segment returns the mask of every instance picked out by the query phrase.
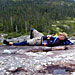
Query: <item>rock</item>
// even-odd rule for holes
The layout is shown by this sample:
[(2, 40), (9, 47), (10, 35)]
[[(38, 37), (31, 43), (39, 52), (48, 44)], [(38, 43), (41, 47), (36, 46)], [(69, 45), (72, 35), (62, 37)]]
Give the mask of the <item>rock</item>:
[(75, 37), (70, 37), (70, 40), (75, 40)]
[(11, 54), (11, 51), (9, 50), (4, 50), (3, 54), (4, 53), (7, 54)]
[(40, 70), (43, 69), (42, 65), (37, 65), (35, 68), (36, 70)]
[(10, 72), (13, 72), (17, 70), (17, 67), (11, 67), (7, 70)]
[(5, 74), (3, 75), (11, 75), (11, 72), (5, 72)]
[(23, 67), (14, 67), (16, 66), (12, 67), (14, 66), (10, 67), (10, 68), (6, 70), (9, 72), (14, 72), (18, 71)]
[(53, 55), (55, 53), (51, 52), (47, 52), (46, 55)]
[(16, 53), (16, 49), (11, 50), (13, 49), (5, 49), (3, 52), (3, 54), (15, 54)]
[[(32, 51), (36, 49), (37, 50), (41, 49), (43, 50), (44, 48), (47, 49), (50, 47), (47, 48), (46, 46), (46, 48), (42, 46), (9, 46), (3, 45), (1, 46), (0, 47), (0, 74), (3, 75), (6, 73), (6, 75), (26, 75), (24, 74), (33, 75), (51, 75), (51, 74), (53, 75), (53, 71), (54, 73), (57, 72), (58, 74), (58, 69), (62, 69), (60, 68), (64, 69), (65, 68), (69, 73), (73, 74), (74, 71), (75, 73), (75, 48), (74, 44), (70, 49), (70, 46), (68, 50), (60, 50), (54, 51), (42, 52), (44, 51), (40, 52), (27, 52), (31, 50), (32, 50)], [(4, 50), (8, 50), (12, 53), (10, 54), (4, 54), (3, 52)], [(55, 47), (51, 49), (55, 49), (54, 48), (56, 49), (57, 49), (57, 47)], [(61, 71), (59, 72), (65, 72), (63, 71), (59, 70)], [(15, 52), (15, 54), (13, 53), (11, 52)], [(58, 48), (61, 48), (61, 46), (59, 47)], [(71, 74), (66, 74), (69, 75)], [(62, 47), (64, 47), (63, 45)]]
[(71, 75), (75, 75), (75, 72), (71, 72)]

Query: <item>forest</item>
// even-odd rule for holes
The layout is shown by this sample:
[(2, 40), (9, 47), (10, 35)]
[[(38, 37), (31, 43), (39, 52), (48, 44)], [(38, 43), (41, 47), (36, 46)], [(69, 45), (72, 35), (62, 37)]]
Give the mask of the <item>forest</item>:
[(18, 34), (19, 35), (29, 34), (31, 28), (34, 28), (41, 32), (45, 34), (54, 34), (60, 32), (65, 32), (69, 34), (71, 36), (75, 36), (75, 1), (73, 0), (0, 0), (0, 34), (5, 33), (7, 33), (14, 36), (15, 38)]

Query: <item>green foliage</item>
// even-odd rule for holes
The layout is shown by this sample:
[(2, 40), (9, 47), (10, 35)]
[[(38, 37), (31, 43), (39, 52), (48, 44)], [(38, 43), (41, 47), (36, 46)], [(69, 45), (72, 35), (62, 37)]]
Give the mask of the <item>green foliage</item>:
[[(9, 37), (7, 38), (12, 38), (14, 35), (14, 37), (24, 34), (29, 34), (30, 28), (32, 27), (36, 29), (41, 32), (44, 32), (45, 34), (48, 33), (49, 29), (50, 30), (50, 34), (54, 34), (60, 31), (64, 32), (62, 31), (69, 33), (67, 34), (72, 35), (72, 32), (74, 35), (75, 29), (75, 1), (71, 0), (0, 0), (0, 31), (2, 31), (6, 33), (9, 33)], [(56, 25), (56, 27), (51, 26), (53, 25)]]
[(44, 32), (42, 32), (45, 36), (49, 34), (45, 32)]
[(4, 45), (3, 44), (0, 40), (0, 45)]
[(10, 33), (6, 33), (9, 35), (4, 37), (5, 38), (9, 38), (9, 39), (18, 37), (22, 35), (29, 35), (31, 33), (29, 32), (25, 33), (23, 32), (19, 33), (14, 32)]

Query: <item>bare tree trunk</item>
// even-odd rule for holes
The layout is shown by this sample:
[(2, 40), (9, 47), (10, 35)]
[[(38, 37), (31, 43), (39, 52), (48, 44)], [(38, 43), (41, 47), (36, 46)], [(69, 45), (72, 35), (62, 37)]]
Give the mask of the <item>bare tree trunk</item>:
[(25, 21), (25, 31), (27, 34), (27, 21)]
[(18, 33), (18, 28), (16, 24), (16, 33)]
[(11, 27), (13, 24), (13, 20), (11, 15)]

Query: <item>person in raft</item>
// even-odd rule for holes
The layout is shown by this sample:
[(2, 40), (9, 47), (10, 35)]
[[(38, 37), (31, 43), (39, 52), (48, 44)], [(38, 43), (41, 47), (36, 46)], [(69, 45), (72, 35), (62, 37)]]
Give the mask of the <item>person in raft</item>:
[(41, 33), (37, 31), (37, 30), (32, 28), (31, 31), (30, 39), (29, 39), (25, 41), (16, 43), (10, 42), (9, 42), (6, 40), (3, 41), (4, 44), (11, 46), (11, 45), (20, 46), (21, 44), (21, 46), (25, 45), (34, 46), (32, 45), (41, 46), (41, 45), (44, 46), (48, 46), (52, 47), (53, 46), (66, 45), (72, 45), (73, 43), (67, 38), (67, 34), (65, 33), (59, 33), (59, 35), (55, 37), (56, 36), (49, 35), (45, 36)]

